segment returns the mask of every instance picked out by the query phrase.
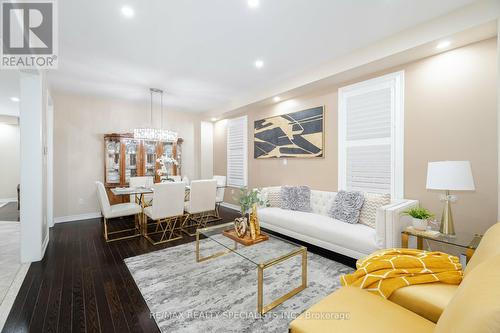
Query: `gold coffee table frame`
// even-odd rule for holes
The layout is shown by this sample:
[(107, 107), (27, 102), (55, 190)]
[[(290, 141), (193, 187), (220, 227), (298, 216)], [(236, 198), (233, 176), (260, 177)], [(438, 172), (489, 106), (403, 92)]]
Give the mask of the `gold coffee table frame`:
[[(307, 287), (307, 248), (303, 246), (297, 246), (297, 249), (287, 254), (257, 265), (257, 311), (262, 315), (289, 299), (303, 290)], [(268, 304), (264, 304), (263, 298), (264, 276), (264, 270), (292, 258), (296, 256), (301, 256), (301, 285), (295, 288), (284, 295), (273, 301)], [(228, 253), (235, 252), (238, 248), (238, 244), (235, 240), (233, 248), (228, 248), (224, 251), (218, 252), (209, 256), (203, 257), (200, 254), (200, 234), (204, 231), (208, 231), (212, 229), (221, 228), (222, 231), (224, 227), (232, 226), (234, 224), (230, 223), (228, 224), (220, 225), (196, 230), (196, 261), (201, 262), (219, 257)], [(257, 246), (260, 244), (266, 244), (263, 242), (251, 246)], [(244, 258), (252, 262), (254, 261)], [(225, 247), (225, 245), (221, 244), (220, 245)]]

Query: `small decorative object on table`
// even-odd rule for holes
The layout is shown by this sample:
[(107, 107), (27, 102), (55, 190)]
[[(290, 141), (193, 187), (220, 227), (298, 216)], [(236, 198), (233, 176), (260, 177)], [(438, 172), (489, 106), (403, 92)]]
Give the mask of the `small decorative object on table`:
[(178, 161), (174, 158), (163, 155), (162, 157), (157, 159), (156, 162), (160, 164), (160, 169), (157, 170), (158, 176), (159, 174), (161, 182), (167, 181), (169, 180), (168, 176), (168, 172), (171, 166), (174, 165), (178, 166)]
[(246, 235), (247, 231), (247, 221), (246, 217), (239, 217), (234, 220), (234, 228), (236, 233), (238, 237), (242, 238)]
[[(266, 240), (270, 237), (261, 233), (257, 213), (257, 205), (266, 205), (265, 200), (261, 199), (260, 190), (256, 189), (249, 191), (245, 188), (241, 188), (239, 198), (237, 199), (240, 205), (242, 217), (236, 218), (234, 222), (234, 230), (225, 230), (223, 234), (232, 239), (245, 245), (252, 245)], [(251, 209), (253, 210), (249, 215), (248, 211)]]
[(404, 212), (403, 211), (403, 215), (407, 215), (412, 217), (413, 219), (413, 227), (418, 230), (425, 230), (427, 229), (428, 219), (433, 217), (435, 215), (425, 208), (421, 207), (414, 207)]

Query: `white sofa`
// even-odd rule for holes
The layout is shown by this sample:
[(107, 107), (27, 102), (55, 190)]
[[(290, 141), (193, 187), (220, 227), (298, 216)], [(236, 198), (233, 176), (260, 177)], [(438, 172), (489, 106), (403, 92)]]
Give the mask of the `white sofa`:
[[(331, 192), (311, 190), (311, 212), (304, 212), (280, 209), (280, 207), (263, 207), (258, 210), (259, 221), (262, 227), (267, 229), (356, 259), (366, 256), (379, 249), (385, 248), (400, 247), (401, 243), (401, 231), (412, 222), (409, 218), (400, 214), (411, 207), (418, 205), (418, 200), (397, 200), (379, 208), (376, 215), (375, 229), (363, 224), (351, 224), (334, 219), (328, 216), (328, 212), (334, 200), (336, 192)], [(270, 191), (278, 191), (278, 187), (262, 188), (262, 194), (266, 197)]]

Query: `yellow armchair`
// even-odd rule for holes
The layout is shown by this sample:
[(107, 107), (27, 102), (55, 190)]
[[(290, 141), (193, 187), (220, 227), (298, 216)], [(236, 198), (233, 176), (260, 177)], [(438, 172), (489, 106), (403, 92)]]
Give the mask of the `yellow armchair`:
[[(437, 322), (444, 309), (456, 293), (459, 286), (440, 283), (431, 283), (433, 284), (414, 285), (398, 289), (389, 298), (389, 300), (428, 319), (433, 322)], [(474, 254), (466, 267), (464, 274), (464, 279), (480, 264), (490, 258), (500, 254), (500, 223), (496, 223), (487, 230)]]
[(370, 332), (375, 333), (406, 332), (467, 333), (471, 332), (480, 333), (500, 332), (500, 224), (497, 223), (486, 232), (480, 244), (465, 270), (463, 282), (458, 286), (454, 286), (438, 283), (405, 287), (394, 292), (388, 300), (357, 288), (343, 287), (310, 308), (290, 324), (290, 333)]

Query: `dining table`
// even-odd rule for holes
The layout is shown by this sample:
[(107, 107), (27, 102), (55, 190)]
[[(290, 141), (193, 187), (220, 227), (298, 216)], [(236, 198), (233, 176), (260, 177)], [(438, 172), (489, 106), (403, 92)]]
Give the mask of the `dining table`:
[[(136, 197), (136, 201), (143, 209), (151, 203), (146, 203), (144, 199), (144, 195), (154, 193), (154, 189), (151, 187), (140, 186), (136, 187), (117, 187), (110, 189), (114, 196), (132, 196), (132, 195)], [(185, 201), (189, 201), (189, 195), (191, 187), (188, 185), (186, 185), (185, 192)], [(225, 188), (225, 185), (217, 185), (217, 189)], [(141, 233), (144, 233), (144, 226), (141, 226)]]

